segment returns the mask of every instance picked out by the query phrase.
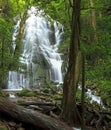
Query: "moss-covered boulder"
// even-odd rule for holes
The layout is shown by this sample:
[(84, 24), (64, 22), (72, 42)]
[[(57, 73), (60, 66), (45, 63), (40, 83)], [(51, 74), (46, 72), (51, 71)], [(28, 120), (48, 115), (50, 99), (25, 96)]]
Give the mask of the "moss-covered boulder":
[(0, 125), (0, 130), (8, 130), (8, 128), (4, 125)]

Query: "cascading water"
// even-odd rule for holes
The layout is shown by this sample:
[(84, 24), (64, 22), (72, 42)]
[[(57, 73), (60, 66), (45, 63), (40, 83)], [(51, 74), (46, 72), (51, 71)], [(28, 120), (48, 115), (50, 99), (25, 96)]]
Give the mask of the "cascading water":
[[(24, 30), (23, 39), (23, 46), (22, 55), (20, 58), (20, 62), (24, 65), (25, 69), (24, 68), (20, 68), (20, 71), (22, 71), (22, 73), (20, 72), (11, 71), (9, 72), (8, 89), (19, 89), (23, 87), (36, 86), (40, 85), (41, 84), (40, 79), (43, 78), (47, 79), (49, 77), (50, 80), (54, 82), (58, 82), (58, 83), (62, 82), (62, 74), (61, 70), (62, 62), (60, 55), (58, 52), (58, 45), (60, 44), (61, 40), (61, 36), (63, 32), (63, 28), (61, 24), (55, 21), (54, 20), (52, 25), (46, 18), (42, 16), (43, 11), (37, 10), (37, 8), (33, 7), (32, 6), (28, 12), (28, 17), (26, 21)], [(17, 24), (15, 27), (15, 31), (13, 35), (14, 39), (12, 40), (16, 41), (17, 31), (18, 33), (19, 27), (19, 23), (17, 23)], [(17, 45), (14, 42), (13, 46)]]

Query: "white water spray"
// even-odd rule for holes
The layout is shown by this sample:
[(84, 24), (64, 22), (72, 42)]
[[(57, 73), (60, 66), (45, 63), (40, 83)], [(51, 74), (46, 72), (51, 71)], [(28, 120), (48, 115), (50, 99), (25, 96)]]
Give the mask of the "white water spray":
[[(59, 53), (58, 52), (58, 45), (60, 44), (61, 40), (61, 36), (63, 32), (63, 28), (61, 24), (55, 21), (53, 21), (53, 25), (44, 17), (42, 16), (43, 12), (44, 11), (37, 10), (37, 8), (33, 7), (32, 6), (28, 12), (28, 17), (26, 21), (24, 30), (23, 39), (23, 48), (22, 55), (20, 58), (20, 62), (23, 63), (26, 69), (20, 68), (20, 71), (23, 71), (24, 73), (14, 71), (10, 71), (9, 74), (8, 85), (8, 89), (19, 89), (23, 87), (27, 87), (32, 86), (39, 84), (40, 86), (40, 83), (37, 83), (38, 78), (39, 80), (39, 76), (38, 72), (40, 67), (43, 66), (44, 68), (48, 66), (50, 67), (48, 68), (50, 80), (54, 82), (63, 82), (61, 69), (62, 63), (62, 61)], [(13, 34), (13, 46), (15, 49), (15, 43), (17, 36), (20, 22), (19, 21), (15, 27), (15, 30)], [(45, 63), (42, 62), (46, 61), (45, 62)], [(47, 70), (46, 68), (45, 72)], [(46, 75), (45, 75), (46, 77), (48, 76)], [(38, 64), (39, 62), (39, 66)]]

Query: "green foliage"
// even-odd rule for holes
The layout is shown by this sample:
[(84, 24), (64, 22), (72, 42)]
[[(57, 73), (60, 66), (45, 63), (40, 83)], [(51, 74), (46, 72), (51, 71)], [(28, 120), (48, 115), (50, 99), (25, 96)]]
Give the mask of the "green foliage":
[(56, 94), (52, 95), (52, 98), (55, 99), (61, 99), (62, 97), (63, 96), (59, 94)]
[(62, 43), (61, 43), (59, 47), (59, 51), (63, 53), (64, 52), (66, 51), (67, 52), (69, 48), (69, 45), (70, 41), (69, 40), (71, 39), (67, 38), (65, 40), (64, 39)]
[(27, 0), (16, 0), (18, 1), (14, 0), (9, 0), (8, 4), (8, 8), (9, 8), (7, 12), (6, 13), (8, 17), (12, 18), (19, 14), (19, 15), (25, 12), (25, 11), (29, 5), (27, 4), (29, 4)]
[(30, 4), (36, 6), (40, 9), (43, 9), (44, 10), (46, 15), (48, 15), (53, 19), (60, 22), (61, 23), (67, 28), (67, 24), (69, 27), (68, 23), (69, 25), (69, 20), (68, 11), (67, 11), (69, 7), (66, 6), (68, 6), (68, 2), (63, 0), (50, 0), (52, 1), (48, 0), (41, 0), (43, 1), (39, 0), (34, 0), (30, 2)]
[[(19, 64), (18, 60), (19, 62), (20, 53), (20, 49), (17, 49), (16, 51), (16, 55), (13, 56), (12, 51), (13, 53), (12, 42), (12, 34), (13, 18), (17, 15), (23, 16), (21, 15), (25, 13), (23, 12), (26, 12), (27, 8), (28, 8), (29, 4), (27, 0), (18, 0), (16, 1), (10, 0), (7, 1), (9, 2), (5, 1), (0, 1), (1, 14), (0, 14), (2, 17), (0, 19), (0, 62), (1, 60), (0, 65), (0, 80), (2, 85), (2, 82), (7, 82), (3, 80), (5, 79), (6, 81), (6, 77), (9, 70), (13, 70), (18, 69)], [(18, 41), (17, 42), (18, 44)]]
[(27, 97), (36, 96), (36, 92), (32, 90), (28, 90), (27, 88), (23, 88), (18, 94), (18, 96), (26, 96)]
[(21, 95), (24, 95), (28, 93), (30, 91), (26, 88), (23, 88), (22, 91), (21, 90), (19, 94)]
[(100, 89), (97, 91), (104, 91), (105, 95), (109, 89), (110, 91), (110, 86), (111, 84), (109, 83), (111, 79), (111, 50), (111, 35), (110, 37), (111, 31), (111, 15), (111, 8), (110, 10), (111, 1), (109, 0), (104, 1), (96, 0), (98, 1), (93, 1), (94, 5), (94, 8), (96, 12), (96, 28), (97, 42), (94, 41), (94, 39), (93, 35), (95, 32), (93, 28), (91, 26), (90, 20), (91, 16), (90, 12), (91, 10), (92, 9), (87, 7), (89, 7), (86, 2), (87, 1), (83, 1), (84, 5), (83, 9), (81, 13), (82, 23), (81, 28), (82, 26), (81, 35), (81, 50), (85, 55), (86, 57), (85, 66), (86, 72), (85, 70), (86, 76), (86, 80), (90, 80), (93, 84), (96, 80), (97, 86), (96, 90), (97, 89)]
[(109, 65), (105, 66), (107, 65), (104, 63), (105, 62), (100, 60), (100, 62), (99, 60), (100, 64), (90, 67), (91, 66), (88, 67), (87, 65), (86, 72), (86, 78), (90, 80), (95, 80), (93, 79), (101, 80), (105, 79), (106, 80), (110, 80), (111, 74), (111, 66)]
[(102, 89), (101, 93), (104, 94), (102, 93), (107, 92), (108, 94), (108, 90), (110, 92), (111, 91), (111, 87), (109, 86), (111, 86), (111, 82), (108, 80), (103, 79), (103, 80), (98, 81), (98, 84), (101, 91)]
[(2, 18), (0, 18), (0, 42), (6, 41), (7, 43), (8, 41), (11, 42), (11, 36), (12, 32), (11, 34), (12, 26), (12, 25), (4, 19)]
[(11, 54), (12, 56), (11, 51), (11, 39), (12, 29), (12, 25), (2, 18), (0, 18), (0, 35), (1, 33), (0, 38), (0, 62), (1, 60), (0, 65), (0, 81), (2, 81), (6, 78), (7, 72), (10, 70), (8, 69), (11, 63), (12, 63)]
[(76, 100), (79, 102), (81, 102), (81, 90), (78, 90), (76, 94)]
[(111, 106), (111, 96), (108, 94), (105, 93), (101, 95), (102, 100), (105, 105), (109, 107)]

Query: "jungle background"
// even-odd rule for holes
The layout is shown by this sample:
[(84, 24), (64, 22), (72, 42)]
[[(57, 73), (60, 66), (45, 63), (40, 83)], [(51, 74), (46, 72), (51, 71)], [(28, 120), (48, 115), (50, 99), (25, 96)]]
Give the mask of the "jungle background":
[[(82, 53), (84, 57), (84, 70), (83, 74), (81, 70), (80, 72), (78, 84), (82, 84), (83, 80), (82, 77), (84, 72), (85, 87), (85, 91), (89, 88), (94, 91), (95, 90), (96, 91), (96, 95), (100, 96), (109, 113), (111, 112), (111, 81), (110, 83), (111, 77), (111, 41), (111, 1), (109, 0), (82, 0), (81, 3), (78, 1), (80, 5), (80, 35), (79, 33), (80, 50)], [(73, 56), (73, 54), (70, 50), (71, 37), (72, 31), (72, 15), (73, 3), (75, 6), (77, 1), (65, 0), (51, 0), (53, 1), (45, 0), (41, 1), (37, 0), (0, 0), (0, 85), (1, 89), (5, 84), (7, 75), (10, 70), (18, 70), (18, 69), (20, 65), (19, 60), (21, 48), (21, 43), (20, 45), (22, 34), (22, 28), (24, 24), (24, 22), (26, 18), (26, 13), (29, 7), (32, 6), (39, 6), (39, 8), (44, 10), (46, 14), (49, 14), (51, 18), (55, 20), (60, 22), (64, 27), (64, 32), (63, 39), (64, 39), (62, 43), (59, 47), (59, 51), (64, 54), (63, 58), (66, 65), (71, 63), (66, 59), (70, 58), (68, 55), (71, 52)], [(14, 22), (13, 18), (18, 15), (19, 14), (21, 19), (22, 19), (21, 25), (21, 29), (19, 34), (19, 38), (17, 40), (17, 47), (15, 51), (14, 56), (12, 56), (12, 37), (13, 27), (15, 23)], [(76, 95), (77, 102), (81, 102), (81, 95), (79, 90), (78, 92), (74, 94)], [(88, 103), (87, 99), (84, 100)], [(63, 116), (63, 117), (67, 115), (67, 114)], [(107, 118), (111, 119), (111, 117)]]

